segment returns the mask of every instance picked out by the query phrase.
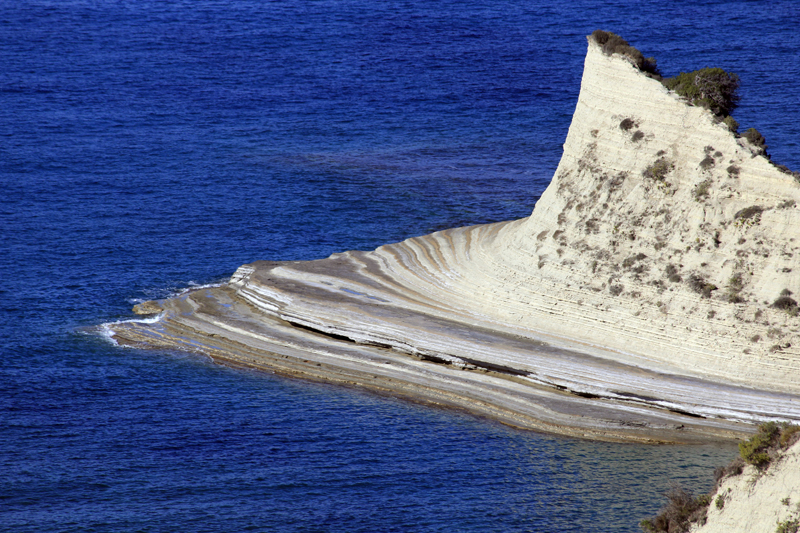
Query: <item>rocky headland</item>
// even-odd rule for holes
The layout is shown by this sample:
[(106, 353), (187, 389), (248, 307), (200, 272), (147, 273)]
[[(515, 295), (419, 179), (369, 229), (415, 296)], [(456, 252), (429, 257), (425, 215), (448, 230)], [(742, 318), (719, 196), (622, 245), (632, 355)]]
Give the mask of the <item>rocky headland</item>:
[(590, 37), (578, 101), (558, 169), (530, 217), (521, 220), (447, 230), (362, 252), (353, 251), (310, 262), (256, 262), (240, 267), (227, 284), (140, 306), (141, 313), (159, 313), (157, 320), (109, 324), (115, 339), (122, 344), (194, 350), (226, 364), (258, 368), (286, 375), (359, 387), (427, 403), (457, 408), (517, 426), (588, 438), (648, 442), (691, 442), (742, 437), (764, 420), (800, 421), (800, 322), (793, 294), (800, 291), (800, 269), (795, 264), (800, 253), (800, 186), (793, 175), (771, 163), (761, 146), (733, 133), (714, 113), (671, 92), (624, 54), (604, 53), (601, 43)]

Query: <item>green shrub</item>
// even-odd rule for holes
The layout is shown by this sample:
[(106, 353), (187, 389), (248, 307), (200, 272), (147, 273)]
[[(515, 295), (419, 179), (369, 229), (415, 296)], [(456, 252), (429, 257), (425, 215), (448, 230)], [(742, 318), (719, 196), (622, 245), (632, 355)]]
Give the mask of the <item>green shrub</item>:
[(600, 46), (604, 54), (609, 55), (618, 54), (627, 57), (640, 70), (660, 79), (660, 74), (657, 67), (656, 61), (653, 57), (645, 58), (643, 54), (637, 49), (629, 45), (629, 43), (619, 35), (601, 30), (595, 30), (589, 37)]
[(679, 487), (674, 487), (666, 494), (668, 501), (656, 517), (640, 522), (641, 529), (648, 533), (684, 533), (688, 531), (693, 523), (704, 522), (707, 514), (707, 508), (711, 501), (709, 495), (703, 495), (695, 499), (691, 492)]
[(727, 116), (723, 121), (728, 128), (731, 132), (735, 133), (737, 132), (739, 127), (739, 123), (732, 117), (731, 116)]
[(729, 279), (729, 290), (738, 292), (742, 290), (744, 286), (744, 282), (741, 273), (734, 273)]
[(798, 309), (798, 302), (789, 296), (787, 295), (782, 295), (775, 300), (772, 305), (773, 308), (780, 309), (788, 312), (792, 314), (796, 314)]
[(624, 260), (622, 264), (623, 268), (629, 269), (637, 262), (647, 258), (647, 255), (643, 253), (637, 253), (639, 254), (632, 255), (628, 257)]
[(626, 118), (620, 122), (620, 127), (623, 131), (627, 131), (634, 127), (636, 125), (632, 118)]
[(719, 288), (715, 285), (708, 282), (697, 274), (692, 274), (689, 278), (688, 282), (691, 289), (696, 292), (700, 294), (705, 298), (710, 298), (712, 292)]
[(798, 533), (800, 530), (800, 519), (796, 518), (794, 519), (788, 519), (784, 521), (779, 523), (776, 530), (776, 533)]
[(700, 166), (703, 170), (707, 170), (712, 167), (715, 166), (715, 162), (714, 158), (709, 155), (708, 155), (700, 162)]
[(715, 505), (717, 509), (721, 510), (724, 508), (725, 502), (724, 496), (720, 495), (718, 495), (715, 501)]
[(758, 149), (760, 153), (765, 154), (767, 150), (768, 146), (764, 137), (757, 129), (753, 128), (749, 128), (742, 136), (746, 139), (754, 146)]
[(758, 433), (746, 441), (740, 442), (739, 447), (741, 457), (748, 463), (753, 465), (762, 470), (767, 467), (778, 450), (787, 448), (796, 442), (800, 436), (800, 426), (787, 423), (767, 422), (759, 426)]
[(731, 303), (740, 303), (744, 301), (740, 294), (744, 287), (744, 281), (741, 273), (734, 273), (729, 279), (728, 283), (727, 300)]
[(697, 185), (693, 191), (693, 195), (695, 200), (699, 202), (707, 198), (709, 194), (709, 190), (711, 185), (711, 180), (707, 179)]
[(666, 159), (661, 157), (646, 168), (643, 172), (643, 176), (660, 182), (664, 181), (668, 173), (674, 168), (674, 164)]
[(665, 273), (669, 280), (669, 281), (677, 283), (682, 281), (682, 277), (679, 275), (678, 269), (674, 264), (670, 263), (665, 268)]
[(794, 425), (789, 425), (784, 427), (779, 441), (780, 446), (785, 449), (795, 443), (800, 437), (800, 426)]
[(734, 215), (734, 219), (745, 220), (753, 218), (759, 216), (764, 210), (764, 208), (760, 206), (755, 205), (743, 209), (739, 211)]
[(705, 68), (689, 73), (681, 73), (677, 76), (665, 79), (661, 82), (669, 89), (674, 91), (695, 105), (706, 107), (719, 116), (728, 116), (738, 104), (739, 98), (737, 92), (739, 85), (739, 77), (735, 74), (729, 73), (720, 68)]
[(739, 447), (740, 455), (747, 463), (755, 466), (760, 469), (766, 468), (769, 464), (771, 459), (769, 452), (771, 448), (775, 447), (781, 432), (780, 424), (774, 422), (768, 422), (760, 425), (758, 433), (746, 441), (740, 442)]
[(728, 477), (741, 474), (743, 472), (743, 468), (745, 464), (744, 460), (740, 457), (736, 457), (732, 462), (725, 466), (717, 467), (714, 472), (715, 485), (719, 486), (722, 480)]

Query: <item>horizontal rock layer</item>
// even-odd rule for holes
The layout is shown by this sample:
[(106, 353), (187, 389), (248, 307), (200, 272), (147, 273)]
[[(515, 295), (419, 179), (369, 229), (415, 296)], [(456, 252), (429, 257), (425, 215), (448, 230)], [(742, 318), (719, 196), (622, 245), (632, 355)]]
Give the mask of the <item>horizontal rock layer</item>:
[(799, 186), (703, 109), (689, 106), (619, 56), (606, 56), (590, 41), (579, 100), (556, 175), (530, 217), (518, 221), (454, 229), (383, 246), (372, 252), (349, 252), (310, 262), (258, 262), (241, 267), (224, 287), (197, 290), (159, 304), (163, 310), (158, 321), (111, 324), (116, 339), (126, 343), (189, 348), (233, 364), (265, 368), (285, 374), (349, 384), (459, 408), (521, 426), (593, 438), (665, 442), (734, 437), (749, 430), (748, 422), (769, 419), (800, 420), (800, 324), (791, 305), (781, 310), (770, 305), (784, 291), (800, 290), (793, 264), (800, 247)]

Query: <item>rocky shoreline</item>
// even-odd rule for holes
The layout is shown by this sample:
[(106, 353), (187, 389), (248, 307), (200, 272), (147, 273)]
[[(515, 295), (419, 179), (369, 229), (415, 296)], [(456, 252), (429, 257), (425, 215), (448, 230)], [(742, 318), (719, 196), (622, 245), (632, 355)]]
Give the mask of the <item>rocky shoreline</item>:
[[(326, 381), (467, 411), (516, 426), (585, 438), (659, 443), (741, 438), (763, 420), (800, 420), (800, 319), (769, 302), (800, 288), (800, 278), (792, 270), (794, 254), (800, 253), (800, 185), (704, 109), (687, 104), (620, 55), (607, 55), (590, 38), (580, 96), (556, 175), (530, 217), (516, 221), (448, 230), (381, 247), (371, 252), (348, 252), (311, 262), (258, 262), (240, 267), (225, 286), (201, 289), (138, 308), (143, 313), (161, 312), (157, 321), (110, 324), (115, 340), (128, 345), (195, 350), (226, 364), (256, 368), (300, 378)], [(650, 168), (664, 160), (665, 170), (654, 180)]]

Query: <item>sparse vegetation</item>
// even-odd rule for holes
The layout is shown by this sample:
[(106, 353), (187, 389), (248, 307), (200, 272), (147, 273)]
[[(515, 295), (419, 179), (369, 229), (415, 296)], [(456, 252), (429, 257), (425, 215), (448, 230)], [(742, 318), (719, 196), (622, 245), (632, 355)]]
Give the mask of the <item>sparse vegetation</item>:
[(693, 523), (705, 523), (707, 509), (710, 503), (710, 498), (707, 494), (695, 498), (691, 492), (679, 487), (673, 487), (666, 495), (669, 500), (654, 519), (640, 521), (641, 529), (648, 533), (684, 533), (688, 531)]
[(695, 292), (701, 294), (705, 298), (710, 298), (712, 292), (719, 288), (715, 285), (708, 282), (698, 274), (693, 274), (688, 278), (688, 283), (691, 289)]
[(762, 206), (754, 205), (738, 211), (734, 216), (735, 225), (742, 225), (746, 223), (751, 225), (760, 223), (761, 213), (765, 210)]
[(727, 166), (727, 170), (728, 174), (731, 178), (738, 178), (740, 173), (740, 168), (734, 165)]
[(788, 519), (777, 524), (776, 533), (798, 533), (800, 530), (800, 519), (796, 518)]
[(663, 157), (661, 157), (646, 168), (643, 172), (644, 177), (660, 182), (663, 182), (670, 171), (674, 168), (674, 164)]
[(651, 57), (647, 58), (637, 49), (629, 45), (627, 41), (618, 35), (611, 32), (607, 32), (602, 30), (595, 30), (589, 37), (601, 47), (604, 54), (609, 55), (618, 54), (626, 57), (640, 70), (658, 79), (661, 79), (657, 66), (655, 58)]
[(700, 166), (702, 170), (707, 170), (715, 166), (715, 162), (714, 158), (709, 155), (708, 155), (700, 162)]
[(714, 472), (715, 485), (718, 487), (722, 480), (728, 477), (741, 474), (746, 463), (740, 456), (737, 457), (727, 465), (716, 468)]
[(622, 264), (623, 268), (629, 269), (637, 262), (647, 258), (647, 256), (643, 253), (637, 253), (639, 254), (632, 255), (625, 259)]
[(638, 142), (641, 140), (645, 137), (645, 134), (641, 131), (637, 131), (632, 135), (632, 139), (634, 142)]
[(706, 179), (698, 184), (694, 189), (693, 192), (694, 199), (699, 202), (703, 201), (707, 198), (709, 194), (709, 190), (712, 182), (710, 179)]
[(736, 272), (728, 279), (727, 300), (731, 303), (740, 303), (744, 301), (740, 294), (744, 287), (744, 281), (741, 272)]
[(693, 72), (681, 73), (677, 76), (665, 79), (661, 82), (669, 89), (674, 91), (694, 105), (705, 107), (709, 109), (718, 116), (728, 116), (738, 104), (739, 98), (737, 92), (739, 85), (738, 75), (727, 72), (720, 68), (705, 68)]
[(624, 131), (627, 131), (631, 129), (636, 125), (633, 119), (629, 118), (625, 118), (627, 119), (622, 120), (620, 124), (620, 128)]
[(779, 170), (784, 173), (790, 175), (794, 177), (796, 181), (800, 182), (800, 172), (791, 171), (789, 168), (784, 165), (778, 164), (771, 161), (773, 165), (774, 166)]
[(677, 268), (674, 264), (670, 263), (665, 268), (665, 272), (668, 278), (671, 282), (677, 283), (682, 281), (682, 278), (678, 272)]
[(720, 510), (724, 508), (725, 503), (725, 499), (723, 495), (718, 495), (715, 501), (715, 504), (716, 508)]

